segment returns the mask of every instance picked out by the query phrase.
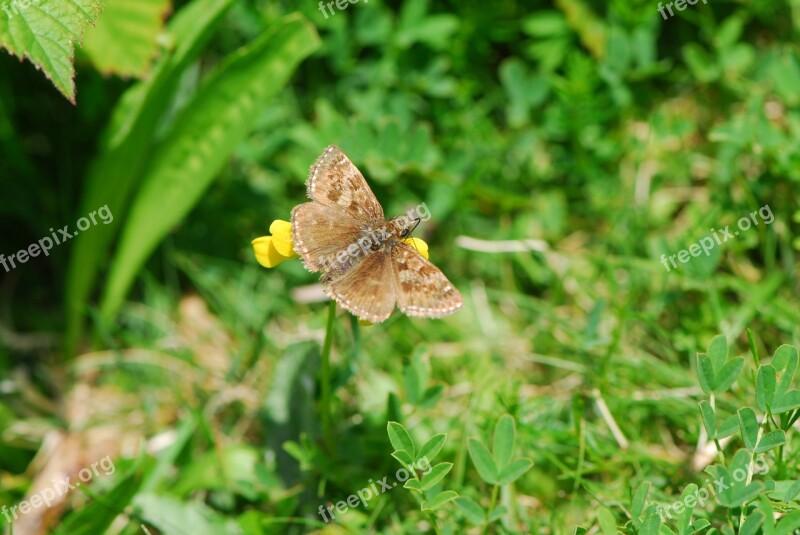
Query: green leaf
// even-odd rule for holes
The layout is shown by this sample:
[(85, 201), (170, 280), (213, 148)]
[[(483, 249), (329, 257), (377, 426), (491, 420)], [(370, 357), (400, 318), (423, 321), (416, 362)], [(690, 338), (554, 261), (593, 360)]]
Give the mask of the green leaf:
[(489, 451), (482, 443), (475, 439), (468, 439), (468, 448), (470, 456), (479, 474), (484, 481), (490, 484), (497, 484), (498, 471), (493, 459)]
[(713, 338), (708, 347), (707, 352), (707, 357), (711, 360), (714, 372), (718, 373), (725, 364), (728, 354), (727, 342), (725, 336), (721, 335), (718, 335)]
[(800, 511), (793, 511), (780, 519), (775, 528), (774, 535), (788, 535), (792, 533), (797, 529), (800, 528)]
[(421, 357), (420, 353), (418, 350), (412, 357), (410, 361), (404, 367), (404, 383), (406, 392), (406, 396), (409, 402), (415, 405), (419, 404), (423, 399), (423, 392), (428, 380), (428, 373), (427, 368)]
[(645, 481), (638, 487), (633, 496), (631, 502), (631, 517), (634, 524), (638, 529), (644, 508), (651, 486), (650, 482)]
[(480, 525), (484, 523), (485, 519), (485, 512), (481, 506), (478, 503), (471, 499), (466, 497), (458, 497), (455, 502), (458, 508), (469, 522), (474, 525)]
[(731, 386), (738, 376), (744, 363), (744, 359), (740, 357), (731, 360), (725, 364), (715, 376), (715, 382), (714, 393), (721, 393), (727, 390)]
[(120, 76), (140, 78), (145, 75), (157, 53), (157, 38), (162, 31), (166, 15), (170, 8), (170, 0), (113, 0), (104, 11), (101, 23), (87, 30), (82, 48), (97, 69), (105, 74), (115, 74)]
[(404, 488), (417, 491), (422, 492), (422, 486), (420, 482), (416, 479), (408, 479), (404, 484)]
[(704, 426), (710, 440), (716, 438), (716, 418), (713, 409), (708, 401), (703, 400), (699, 404), (701, 414)]
[(758, 408), (762, 411), (766, 412), (773, 403), (776, 390), (776, 371), (774, 367), (770, 365), (764, 365), (758, 368), (756, 383), (756, 401)]
[(112, 262), (101, 305), (101, 316), (111, 318), (116, 313), (133, 281), (145, 261), (171, 229), (184, 218), (208, 187), (237, 145), (249, 132), (258, 115), (256, 111), (281, 90), (298, 63), (317, 48), (319, 40), (312, 26), (302, 18), (291, 16), (278, 21), (273, 29), (243, 49), (231, 55), (201, 87), (196, 96), (179, 117), (155, 155), (141, 189), (132, 206)]
[(455, 500), (459, 495), (454, 491), (447, 490), (449, 491), (444, 491), (435, 496), (434, 498), (429, 501), (423, 502), (421, 509), (423, 511), (430, 511), (435, 510), (441, 507), (451, 501)]
[(413, 441), (405, 427), (400, 423), (391, 421), (387, 425), (387, 431), (391, 444), (396, 451), (404, 451), (410, 454), (412, 461), (415, 457), (416, 451)]
[(698, 377), (701, 389), (708, 394), (712, 393), (715, 381), (713, 366), (711, 359), (704, 355), (698, 355)]
[(647, 510), (643, 521), (638, 532), (639, 535), (659, 535), (659, 529), (661, 524), (659, 516), (657, 512), (657, 506), (651, 505)]
[(435, 435), (424, 444), (417, 455), (417, 460), (422, 459), (426, 459), (431, 464), (442, 448), (446, 440), (446, 434), (443, 433)]
[(737, 412), (739, 420), (741, 434), (747, 450), (752, 452), (756, 447), (758, 438), (759, 426), (755, 412), (749, 408), (743, 408)]
[(800, 480), (795, 480), (792, 484), (781, 499), (784, 502), (789, 502), (793, 500), (800, 492)]
[(752, 511), (747, 517), (739, 530), (738, 535), (756, 535), (756, 534), (766, 518), (761, 511)]
[(390, 455), (393, 457), (401, 464), (406, 467), (413, 465), (414, 459), (406, 450), (396, 450)]
[(422, 490), (428, 490), (438, 483), (449, 473), (453, 466), (454, 463), (446, 462), (438, 464), (432, 468), (430, 472), (423, 477), (422, 482)]
[(719, 426), (717, 430), (716, 438), (719, 439), (724, 438), (733, 434), (739, 431), (739, 422), (738, 415), (734, 414), (722, 422)]
[(492, 451), (495, 464), (498, 470), (502, 470), (510, 461), (514, 450), (516, 434), (515, 426), (515, 422), (512, 416), (507, 414), (502, 416), (497, 422), (494, 430), (493, 447)]
[(691, 533), (689, 527), (691, 522), (692, 514), (697, 503), (696, 500), (698, 490), (698, 486), (693, 483), (686, 486), (680, 496), (680, 502), (684, 504), (684, 509), (677, 515), (676, 524), (677, 532), (682, 535)]
[(770, 432), (763, 436), (759, 442), (755, 450), (756, 453), (761, 453), (786, 443), (786, 437), (784, 431), (778, 429)]
[(82, 41), (84, 32), (87, 26), (95, 24), (105, 4), (98, 0), (61, 0), (37, 1), (31, 0), (30, 4), (24, 8), (18, 4), (9, 8), (11, 14), (3, 13), (0, 17), (0, 47), (21, 58), (27, 58), (51, 80), (55, 86), (70, 102), (75, 103), (74, 64), (74, 45)]
[[(146, 80), (134, 85), (124, 93), (114, 110), (113, 116), (102, 137), (104, 141), (99, 154), (90, 167), (81, 204), (81, 213), (87, 213), (107, 204), (119, 221), (126, 215), (132, 192), (141, 179), (153, 149), (156, 129), (162, 122), (186, 67), (193, 62), (210, 38), (234, 0), (194, 0), (171, 18), (168, 25), (168, 32), (176, 44), (174, 51), (161, 59)], [(65, 303), (67, 322), (65, 340), (65, 355), (72, 357), (81, 335), (90, 296), (98, 281), (98, 272), (109, 257), (112, 242), (119, 231), (120, 223), (96, 228), (91, 233), (83, 233), (75, 239), (68, 267)], [(113, 182), (107, 179), (113, 175)]]
[(517, 459), (502, 469), (498, 475), (498, 484), (503, 485), (511, 483), (519, 478), (533, 466), (533, 462), (529, 459)]
[(491, 513), (487, 519), (487, 523), (491, 524), (497, 520), (501, 517), (507, 512), (507, 508), (501, 505), (496, 507)]
[(617, 522), (612, 512), (608, 509), (604, 507), (600, 507), (597, 512), (598, 523), (603, 534), (606, 535), (617, 535)]

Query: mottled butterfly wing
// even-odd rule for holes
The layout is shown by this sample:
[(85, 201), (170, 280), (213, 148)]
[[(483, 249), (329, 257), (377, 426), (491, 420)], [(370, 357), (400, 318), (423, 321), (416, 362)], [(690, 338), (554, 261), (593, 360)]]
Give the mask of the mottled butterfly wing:
[(361, 230), (360, 223), (342, 209), (336, 206), (329, 206), (314, 202), (309, 202), (297, 206), (293, 209), (291, 217), (292, 227), (292, 238), (295, 250), (302, 258), (306, 269), (313, 272), (321, 271), (326, 268), (321, 260), (326, 259), (329, 266), (335, 261), (337, 254), (359, 238)]
[(325, 150), (311, 169), (307, 185), (308, 195), (312, 200), (328, 206), (336, 206), (340, 207), (354, 218), (364, 223), (384, 222), (384, 212), (360, 171), (338, 147), (331, 145)]
[(396, 299), (395, 276), (389, 248), (368, 255), (343, 274), (326, 285), (325, 290), (328, 295), (335, 300), (344, 308), (356, 316), (374, 323), (379, 323), (387, 319), (394, 310)]
[(451, 314), (460, 308), (463, 304), (463, 299), (460, 293), (440, 270), (409, 245), (402, 242), (396, 242), (391, 249), (391, 258), (395, 279), (395, 289), (397, 305), (403, 313), (409, 316), (417, 317), (436, 318)]

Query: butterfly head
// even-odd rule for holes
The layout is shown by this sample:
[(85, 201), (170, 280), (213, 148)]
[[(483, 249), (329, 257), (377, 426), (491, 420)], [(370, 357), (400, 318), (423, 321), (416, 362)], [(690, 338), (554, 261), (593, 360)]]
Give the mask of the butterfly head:
[(408, 238), (420, 222), (420, 218), (410, 218), (404, 214), (393, 218), (388, 221), (390, 231), (393, 237), (400, 239)]

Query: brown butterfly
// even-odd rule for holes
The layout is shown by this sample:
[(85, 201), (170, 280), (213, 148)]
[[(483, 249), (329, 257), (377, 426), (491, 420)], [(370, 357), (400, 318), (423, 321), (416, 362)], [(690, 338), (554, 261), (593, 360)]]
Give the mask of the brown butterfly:
[(381, 207), (362, 174), (337, 146), (328, 146), (311, 169), (307, 184), (307, 194), (312, 201), (294, 207), (291, 218), (293, 245), (308, 270), (314, 272), (321, 271), (326, 293), (344, 308), (360, 318), (376, 323), (386, 320), (397, 305), (408, 316), (436, 318), (453, 313), (463, 305), (463, 297), (440, 270), (404, 241), (419, 221), (407, 216), (399, 216), (387, 221)]

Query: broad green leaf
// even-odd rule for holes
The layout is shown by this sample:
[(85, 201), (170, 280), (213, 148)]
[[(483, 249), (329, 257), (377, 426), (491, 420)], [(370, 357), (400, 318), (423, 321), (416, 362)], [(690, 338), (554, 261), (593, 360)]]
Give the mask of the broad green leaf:
[(484, 481), (490, 484), (497, 484), (498, 471), (493, 459), (489, 451), (482, 443), (475, 439), (468, 439), (468, 448), (470, 456), (479, 474)]
[(278, 21), (273, 29), (254, 42), (230, 56), (201, 87), (193, 100), (182, 113), (156, 153), (126, 222), (113, 260), (100, 307), (102, 316), (108, 319), (115, 315), (140, 268), (167, 234), (191, 209), (210, 185), (236, 146), (248, 133), (258, 115), (257, 110), (282, 89), (298, 63), (317, 48), (319, 39), (312, 26), (299, 16), (291, 16)]
[(778, 429), (770, 432), (763, 436), (759, 442), (755, 450), (756, 453), (761, 453), (769, 450), (785, 443), (786, 443), (786, 437), (783, 430)]
[(713, 366), (711, 361), (706, 355), (698, 355), (698, 369), (697, 369), (700, 386), (703, 391), (708, 394), (712, 393), (715, 383), (715, 378)]
[(533, 462), (529, 459), (523, 459), (517, 459), (506, 466), (498, 473), (498, 484), (505, 485), (513, 482), (519, 478), (533, 466)]
[(449, 502), (454, 500), (459, 497), (457, 492), (448, 490), (449, 491), (444, 491), (435, 496), (434, 498), (429, 501), (423, 502), (421, 509), (423, 511), (430, 511), (435, 510), (441, 507)]
[(27, 58), (51, 80), (56, 87), (70, 102), (75, 103), (75, 95), (74, 44), (82, 42), (84, 32), (87, 26), (95, 24), (105, 5), (101, 0), (54, 0), (40, 1), (30, 0), (28, 7), (22, 7), (19, 2), (12, 4), (3, 1), (4, 6), (8, 5), (8, 11), (0, 14), (0, 47), (21, 58)]
[(497, 422), (494, 431), (492, 451), (495, 464), (498, 470), (502, 470), (510, 461), (514, 450), (516, 434), (515, 426), (515, 422), (512, 416), (507, 414), (502, 416)]
[(800, 492), (800, 480), (796, 480), (789, 488), (781, 499), (783, 501), (788, 503), (794, 499)]
[(411, 490), (415, 490), (421, 492), (422, 492), (422, 486), (420, 482), (416, 479), (410, 479), (405, 482), (403, 486), (408, 489)]
[(800, 406), (800, 391), (794, 389), (787, 392), (777, 392), (775, 397), (773, 400), (773, 404), (771, 409), (773, 414), (780, 414), (794, 409)]
[(414, 458), (407, 451), (403, 450), (395, 450), (391, 455), (399, 462), (404, 466), (413, 466)]
[(90, 167), (81, 204), (83, 214), (108, 204), (118, 224), (98, 226), (91, 233), (83, 233), (75, 239), (68, 267), (65, 305), (67, 322), (65, 340), (65, 354), (70, 358), (81, 336), (89, 298), (98, 281), (97, 274), (109, 252), (113, 239), (118, 235), (122, 220), (126, 216), (132, 192), (142, 177), (152, 151), (156, 129), (165, 114), (177, 86), (186, 67), (194, 61), (212, 35), (223, 16), (235, 0), (194, 0), (169, 20), (168, 30), (176, 45), (175, 51), (159, 60), (148, 79), (133, 86), (122, 96), (104, 133), (101, 151)]
[(774, 531), (775, 535), (788, 535), (792, 533), (797, 529), (800, 528), (800, 511), (793, 511), (782, 518), (777, 523)]
[(798, 365), (798, 354), (797, 349), (789, 345), (782, 345), (776, 351), (773, 357), (771, 364), (776, 370), (780, 377), (777, 392), (787, 392), (790, 386)]
[(707, 354), (712, 363), (714, 372), (717, 373), (722, 369), (727, 359), (728, 353), (727, 342), (725, 336), (721, 335), (718, 335), (713, 338), (708, 347)]
[(405, 427), (401, 424), (397, 422), (389, 422), (387, 425), (387, 432), (391, 443), (395, 450), (407, 452), (411, 457), (413, 459), (416, 453), (414, 443)]
[(681, 494), (679, 501), (685, 505), (684, 509), (677, 515), (676, 524), (677, 532), (682, 535), (691, 533), (689, 528), (691, 521), (693, 511), (697, 503), (696, 499), (698, 491), (698, 486), (692, 483), (686, 486), (686, 487)]
[(438, 464), (432, 468), (430, 472), (423, 477), (422, 482), (422, 490), (428, 490), (438, 483), (449, 473), (453, 466), (454, 463), (446, 462)]
[(758, 439), (759, 426), (755, 412), (749, 408), (743, 408), (738, 411), (738, 413), (741, 434), (745, 445), (748, 451), (753, 451), (756, 447)]
[(733, 434), (739, 431), (739, 422), (738, 415), (734, 414), (722, 422), (719, 426), (717, 430), (716, 438), (719, 439), (724, 438)]
[(651, 505), (647, 510), (643, 522), (642, 522), (638, 532), (639, 535), (659, 535), (659, 529), (661, 524), (656, 505)]
[(600, 507), (597, 511), (597, 515), (598, 523), (603, 534), (606, 535), (617, 535), (617, 522), (612, 512), (608, 509), (604, 507)]
[(699, 403), (699, 406), (704, 426), (708, 435), (709, 439), (715, 439), (717, 430), (716, 427), (716, 418), (713, 409), (708, 401), (704, 400)]
[(465, 497), (460, 497), (455, 500), (456, 505), (468, 521), (474, 525), (481, 525), (485, 520), (486, 513), (480, 505), (472, 499)]
[(756, 534), (763, 523), (765, 519), (764, 514), (760, 511), (752, 511), (747, 517), (739, 530), (738, 535), (756, 535)]
[(721, 393), (729, 389), (738, 376), (744, 363), (744, 359), (740, 357), (729, 361), (715, 374), (715, 381), (714, 392)]
[(145, 75), (157, 53), (157, 39), (164, 26), (164, 20), (170, 7), (170, 0), (113, 0), (104, 11), (101, 23), (87, 30), (82, 48), (97, 69), (106, 74), (115, 74), (120, 76), (140, 78)]
[(758, 368), (756, 383), (756, 401), (758, 408), (762, 411), (766, 412), (768, 408), (772, 406), (776, 390), (776, 371), (774, 367), (770, 365), (764, 365)]
[(417, 459), (426, 459), (431, 464), (442, 448), (446, 440), (446, 434), (436, 434), (424, 444), (417, 455)]

